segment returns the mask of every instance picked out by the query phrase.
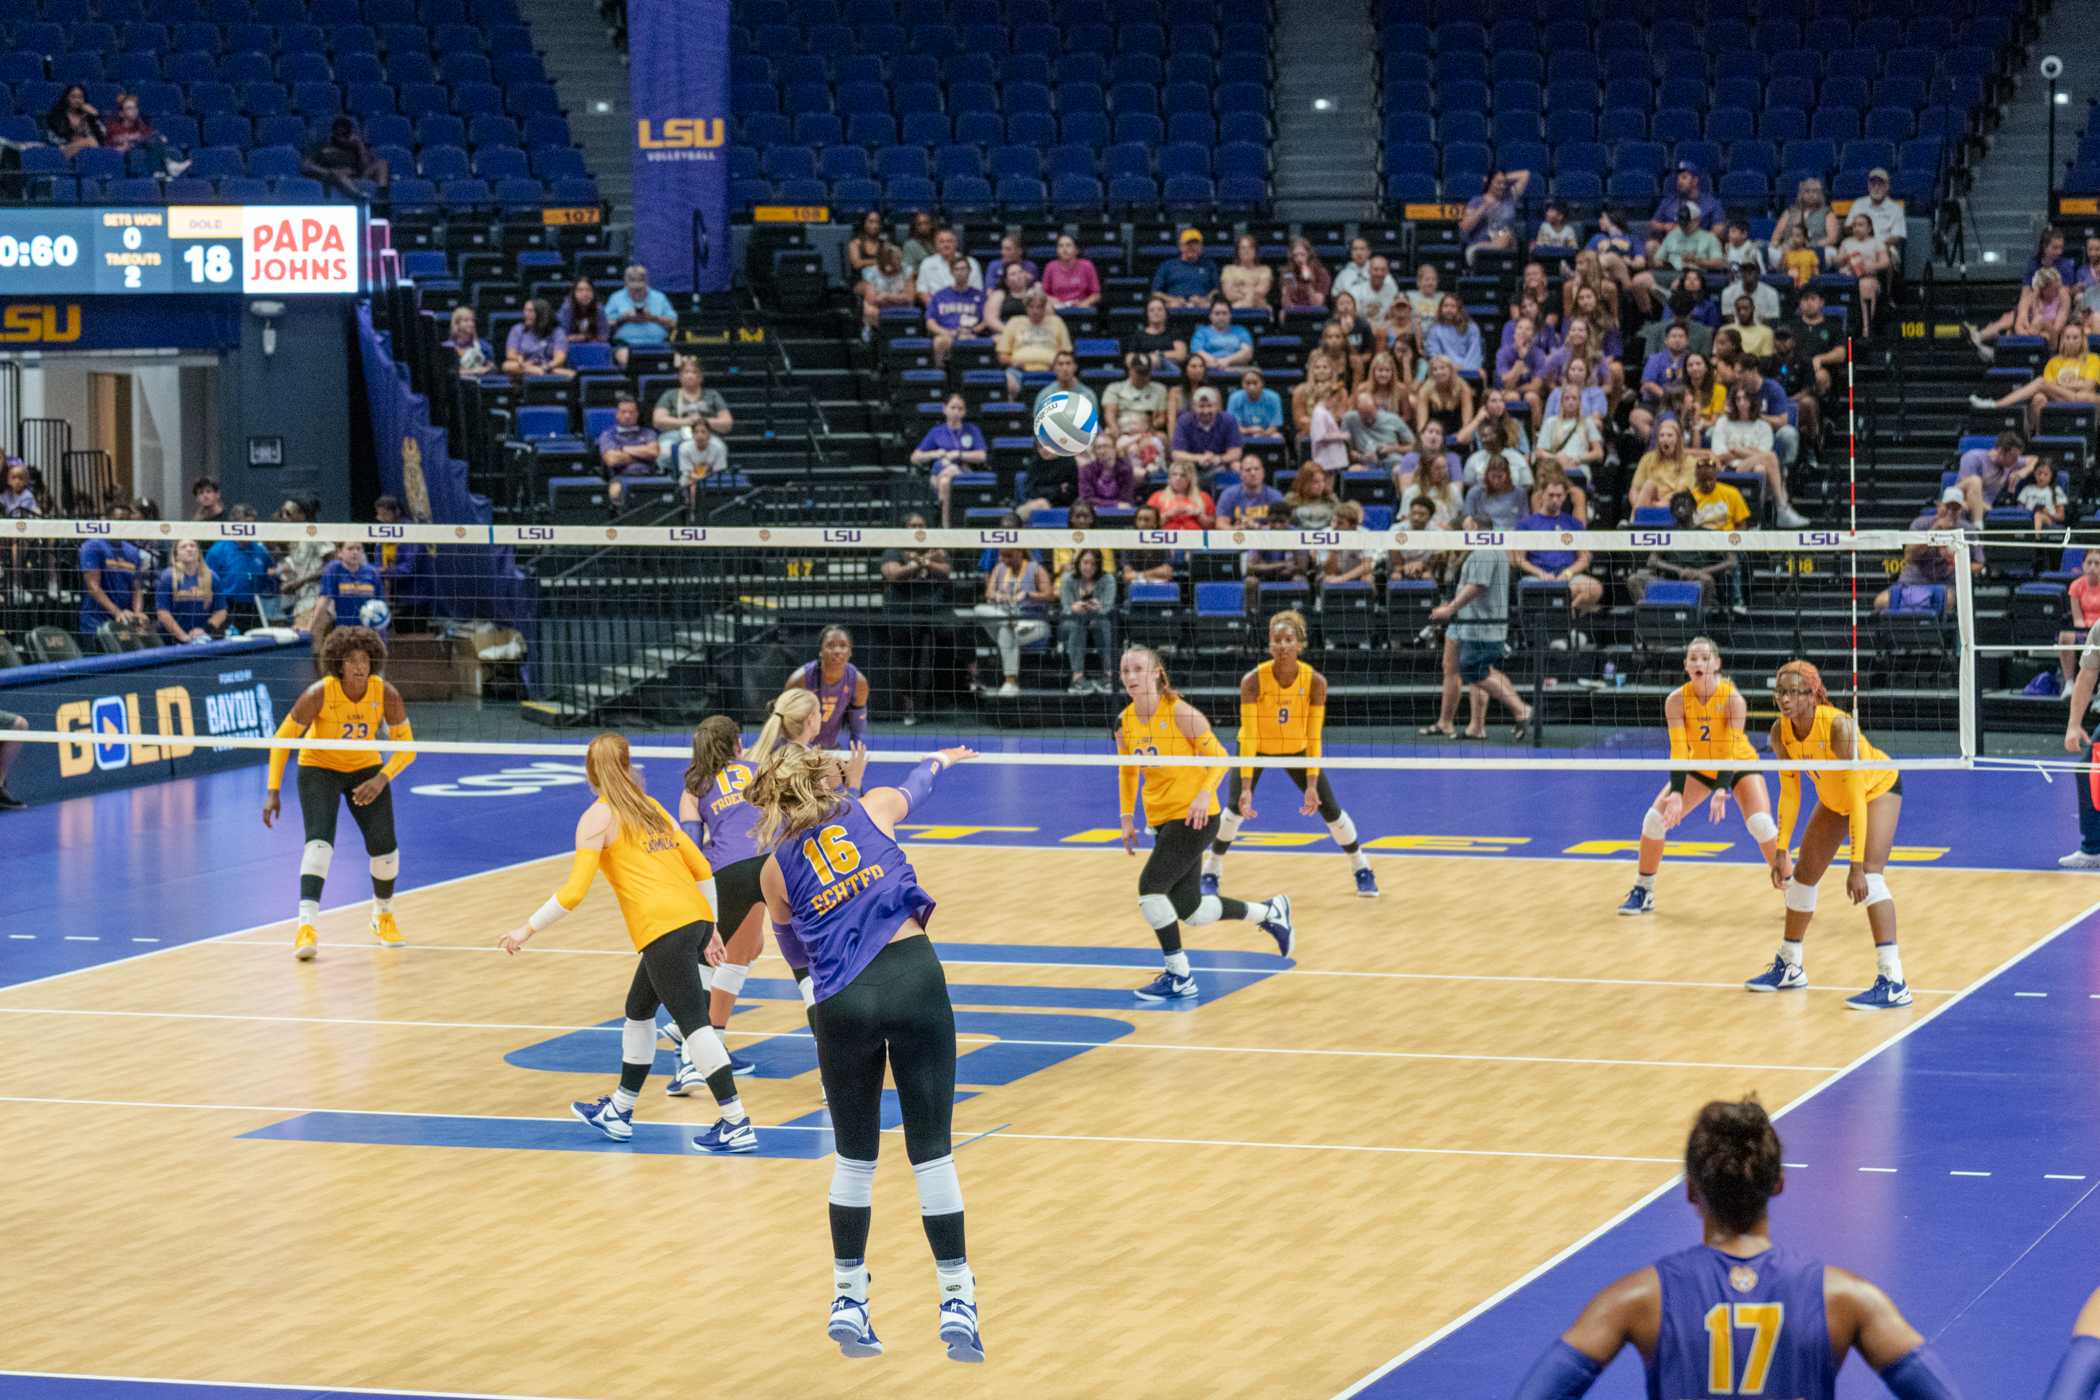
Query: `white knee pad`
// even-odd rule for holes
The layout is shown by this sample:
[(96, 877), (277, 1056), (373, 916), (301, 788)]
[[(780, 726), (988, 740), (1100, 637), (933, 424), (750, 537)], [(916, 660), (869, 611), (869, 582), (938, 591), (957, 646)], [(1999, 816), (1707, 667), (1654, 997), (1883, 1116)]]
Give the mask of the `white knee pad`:
[(682, 1057), (706, 1077), (729, 1065), (729, 1058), (720, 1036), (711, 1026), (702, 1024), (687, 1035), (681, 1047)]
[(849, 1207), (867, 1208), (871, 1206), (876, 1163), (837, 1156), (828, 1198), (831, 1204)]
[(1224, 842), (1229, 843), (1235, 839), (1243, 823), (1243, 819), (1236, 811), (1227, 810), (1220, 816), (1220, 827), (1217, 839)]
[(300, 864), (300, 875), (313, 876), (326, 880), (331, 866), (333, 850), (331, 843), (317, 840), (306, 842)]
[(1812, 912), (1817, 906), (1817, 887), (1813, 885), (1805, 885), (1790, 876), (1785, 887), (1784, 902), (1789, 910), (1806, 913)]
[(621, 1032), (622, 1062), (630, 1064), (650, 1064), (654, 1062), (658, 1032), (657, 1025), (653, 1017), (643, 1020), (625, 1019)]
[(748, 966), (732, 964), (724, 962), (713, 969), (713, 990), (727, 993), (733, 996), (740, 994), (749, 972)]
[(923, 1215), (931, 1216), (955, 1213), (964, 1210), (964, 1200), (952, 1154), (931, 1161), (914, 1165), (914, 1169)]
[(1178, 918), (1171, 898), (1163, 894), (1148, 893), (1139, 895), (1138, 904), (1141, 914), (1151, 928), (1158, 929), (1176, 923)]
[(1658, 809), (1652, 805), (1643, 816), (1641, 827), (1642, 838), (1648, 840), (1665, 840), (1668, 828), (1667, 824)]
[(382, 855), (369, 857), (370, 876), (375, 880), (392, 880), (397, 878), (400, 866), (399, 850), (397, 849)]
[(1884, 875), (1879, 873), (1870, 873), (1865, 876), (1867, 892), (1862, 906), (1867, 907), (1894, 900)]
[(1216, 895), (1204, 895), (1199, 899), (1196, 909), (1190, 913), (1184, 922), (1192, 926), (1202, 925), (1217, 921), (1222, 917), (1222, 900)]
[(1353, 820), (1345, 811), (1336, 821), (1327, 824), (1330, 835), (1337, 845), (1345, 847), (1357, 843), (1358, 833)]
[(1770, 814), (1765, 812), (1757, 812), (1746, 818), (1746, 827), (1750, 835), (1760, 843), (1776, 841), (1778, 834), (1776, 822)]

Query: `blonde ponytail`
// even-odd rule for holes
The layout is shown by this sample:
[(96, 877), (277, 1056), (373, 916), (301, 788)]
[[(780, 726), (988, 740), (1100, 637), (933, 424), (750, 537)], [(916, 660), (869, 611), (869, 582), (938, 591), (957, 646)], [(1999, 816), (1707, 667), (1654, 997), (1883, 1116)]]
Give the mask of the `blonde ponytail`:
[(814, 691), (794, 687), (783, 692), (771, 705), (764, 725), (756, 741), (746, 754), (746, 759), (756, 768), (779, 744), (800, 742), (796, 739), (810, 719), (821, 713), (821, 701)]
[(755, 835), (761, 848), (771, 848), (785, 837), (820, 823), (837, 809), (842, 799), (826, 782), (836, 773), (836, 764), (819, 750), (790, 742), (771, 751), (759, 765), (755, 776), (745, 791), (745, 800), (762, 812)]
[(667, 834), (672, 829), (664, 812), (646, 793), (634, 776), (629, 745), (623, 735), (608, 732), (596, 736), (588, 747), (586, 761), (587, 777), (595, 792), (610, 808), (623, 834), (642, 836)]

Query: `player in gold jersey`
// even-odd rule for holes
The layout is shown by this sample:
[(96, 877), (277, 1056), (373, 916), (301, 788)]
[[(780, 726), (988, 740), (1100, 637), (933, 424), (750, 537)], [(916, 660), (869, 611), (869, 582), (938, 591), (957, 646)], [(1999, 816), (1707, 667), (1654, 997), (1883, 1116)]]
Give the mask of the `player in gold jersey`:
[[(1912, 1003), (1898, 951), (1894, 900), (1883, 873), (1892, 848), (1903, 799), (1901, 776), (1895, 768), (1809, 769), (1818, 804), (1803, 829), (1798, 860), (1789, 861), (1788, 845), (1800, 804), (1800, 772), (1781, 773), (1777, 850), (1769, 866), (1773, 884), (1784, 891), (1787, 911), (1783, 941), (1771, 968), (1744, 984), (1753, 992), (1776, 992), (1807, 987), (1802, 944), (1816, 906), (1817, 885), (1841, 843), (1849, 837), (1849, 869), (1845, 886), (1850, 900), (1865, 907), (1876, 951), (1877, 977), (1872, 987), (1847, 999), (1850, 1009), (1872, 1011), (1902, 1008)], [(1771, 731), (1773, 753), (1780, 758), (1839, 762), (1885, 760), (1887, 756), (1867, 740), (1848, 716), (1830, 704), (1820, 673), (1810, 662), (1795, 660), (1779, 668), (1774, 692), (1780, 714)]]
[(1227, 755), (1204, 716), (1173, 691), (1163, 663), (1152, 649), (1132, 646), (1120, 657), (1120, 679), (1131, 700), (1115, 726), (1118, 752), (1126, 756), (1215, 758), (1216, 763), (1118, 767), (1122, 841), (1126, 853), (1136, 855), (1136, 806), (1142, 782), (1145, 820), (1153, 828), (1154, 846), (1140, 876), (1138, 906), (1161, 945), (1166, 969), (1135, 994), (1146, 1001), (1193, 999), (1199, 991), (1181, 942), (1180, 924), (1200, 925), (1219, 920), (1256, 920), (1286, 958), (1294, 951), (1294, 931), (1287, 896), (1251, 903), (1200, 891), (1202, 854), (1217, 832), (1216, 789), (1225, 772)]
[(1749, 832), (1770, 864), (1778, 837), (1763, 778), (1755, 772), (1740, 773), (1727, 766), (1732, 761), (1755, 761), (1758, 755), (1745, 734), (1747, 706), (1736, 686), (1723, 675), (1717, 645), (1701, 635), (1688, 643), (1684, 663), (1688, 681), (1668, 696), (1664, 707), (1672, 760), (1716, 759), (1714, 770), (1676, 770), (1643, 817), (1635, 885), (1617, 911), (1624, 917), (1653, 912), (1653, 885), (1664, 854), (1667, 835), (1700, 800), (1711, 794), (1709, 820), (1717, 825), (1724, 817), (1730, 794), (1736, 797)]
[[(1245, 675), (1240, 686), (1239, 756), (1302, 756), (1308, 764), (1284, 770), (1302, 794), (1300, 816), (1319, 813), (1334, 841), (1352, 860), (1357, 895), (1368, 899), (1380, 893), (1367, 859), (1362, 853), (1355, 824), (1339, 804), (1326, 775), (1316, 763), (1322, 753), (1327, 694), (1325, 677), (1299, 660), (1309, 638), (1306, 620), (1297, 610), (1284, 610), (1271, 618), (1268, 631), (1270, 659)], [(1257, 817), (1252, 796), (1267, 769), (1242, 767), (1232, 771), (1218, 833), (1205, 859), (1200, 891), (1206, 895), (1217, 895), (1224, 860), (1243, 822)]]
[(725, 951), (714, 922), (717, 893), (713, 871), (689, 836), (638, 783), (626, 739), (608, 732), (594, 737), (586, 752), (586, 774), (596, 798), (577, 822), (571, 872), (561, 888), (523, 925), (498, 940), (505, 953), (517, 954), (532, 936), (580, 906), (597, 874), (603, 874), (616, 896), (628, 936), (640, 957), (626, 999), (619, 1087), (596, 1102), (572, 1102), (572, 1113), (615, 1143), (632, 1139), (632, 1111), (654, 1063), (658, 1031), (655, 1015), (660, 1004), (671, 1013), (683, 1034), (670, 1093), (683, 1096), (703, 1081), (718, 1103), (720, 1118), (706, 1133), (691, 1139), (694, 1149), (717, 1153), (751, 1152), (758, 1139), (738, 1098), (728, 1054), (708, 1019), (707, 997), (697, 972), (701, 959), (718, 965)]
[[(414, 760), (413, 734), (400, 693), (381, 678), (387, 648), (378, 633), (361, 625), (331, 630), (322, 647), (323, 679), (308, 687), (276, 732), (278, 738), (378, 740), (382, 734), (399, 746), (382, 767), (376, 750), (300, 749), (298, 791), (306, 841), (300, 865), (300, 895), (294, 953), (302, 962), (316, 956), (318, 904), (332, 860), (340, 800), (346, 796), (366, 847), (375, 900), (369, 927), (381, 944), (397, 947), (403, 940), (390, 906), (400, 865), (390, 782)], [(280, 790), (291, 749), (272, 749), (262, 821), (271, 827), (281, 810)]]

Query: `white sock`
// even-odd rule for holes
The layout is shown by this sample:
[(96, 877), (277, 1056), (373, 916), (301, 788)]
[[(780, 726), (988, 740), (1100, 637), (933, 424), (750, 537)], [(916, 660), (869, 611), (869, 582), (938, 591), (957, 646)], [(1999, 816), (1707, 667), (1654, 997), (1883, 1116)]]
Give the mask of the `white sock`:
[(1791, 966), (1798, 969), (1805, 968), (1803, 942), (1783, 940), (1779, 947), (1779, 956)]
[(375, 911), (382, 914), (391, 912), (393, 901), (391, 897), (383, 898), (374, 897)]
[(1178, 951), (1174, 953), (1165, 955), (1164, 961), (1166, 970), (1177, 977), (1190, 975), (1190, 966), (1188, 957), (1185, 951)]
[(1222, 868), (1222, 857), (1213, 852), (1208, 852), (1203, 856), (1201, 871), (1203, 876), (1215, 878), (1220, 876)]
[(1263, 901), (1247, 901), (1248, 920), (1259, 923), (1273, 920), (1277, 914), (1272, 899)]
[(721, 1117), (732, 1124), (740, 1123), (746, 1119), (747, 1115), (738, 1096), (733, 1095), (729, 1100), (719, 1102), (718, 1107)]
[(611, 1096), (613, 1107), (620, 1112), (631, 1112), (638, 1101), (638, 1094), (623, 1087), (616, 1087)]
[(834, 1261), (834, 1281), (835, 1295), (850, 1298), (857, 1302), (866, 1302), (868, 1294), (869, 1273), (862, 1261), (853, 1261), (850, 1265)]
[(951, 1264), (937, 1261), (936, 1270), (941, 1300), (958, 1299), (974, 1306), (974, 1275), (966, 1263), (961, 1261)]
[(1360, 847), (1357, 851), (1349, 853), (1353, 867), (1357, 870), (1364, 870), (1369, 868), (1369, 861), (1367, 856)]
[(318, 916), (318, 900), (311, 900), (301, 899), (298, 904), (298, 923), (310, 925), (316, 923)]
[(1898, 944), (1892, 941), (1891, 943), (1876, 946), (1876, 958), (1878, 974), (1887, 978), (1894, 983), (1903, 983), (1904, 979)]
[(1635, 887), (1645, 891), (1652, 890), (1656, 878), (1654, 874), (1636, 872)]

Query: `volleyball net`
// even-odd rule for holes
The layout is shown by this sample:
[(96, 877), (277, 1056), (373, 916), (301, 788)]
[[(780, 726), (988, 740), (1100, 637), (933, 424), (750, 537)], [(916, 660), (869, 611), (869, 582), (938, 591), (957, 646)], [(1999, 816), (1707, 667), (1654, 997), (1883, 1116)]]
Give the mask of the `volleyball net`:
[[(0, 629), (19, 668), (0, 668), (0, 708), (24, 715), (33, 744), (170, 745), (154, 720), (98, 710), (102, 678), (267, 650), (292, 681), (255, 687), (230, 721), (190, 714), (194, 747), (262, 748), (314, 669), (317, 598), (325, 588), (338, 622), (378, 621), (391, 649), (386, 673), (410, 703), (420, 751), (573, 757), (601, 729), (628, 732), (644, 757), (680, 757), (696, 720), (722, 712), (754, 733), (785, 684), (842, 632), (867, 688), (868, 741), (877, 764), (964, 742), (999, 764), (1100, 767), (1122, 763), (1107, 735), (1124, 703), (1117, 666), (1126, 647), (1149, 647), (1237, 756), (1241, 680), (1269, 656), (1279, 613), (1302, 619), (1301, 659), (1325, 678), (1324, 767), (1669, 768), (1662, 708), (1693, 637), (1711, 638), (1745, 701), (1761, 767), (1787, 767), (1764, 752), (1777, 667), (1806, 659), (1877, 746), (1911, 766), (2066, 765), (2063, 701), (2034, 679), (2076, 662), (2066, 619), (2039, 606), (2049, 578), (2062, 591), (2063, 537), (1993, 541), (1982, 573), (1967, 566), (1975, 541), (1956, 532), (1631, 530), (1501, 531), (1190, 531), (569, 525), (221, 524), (0, 520)], [(107, 618), (92, 584), (139, 620)], [(213, 575), (202, 595), (186, 540)], [(178, 644), (165, 623), (175, 623), (203, 636)], [(1303, 766), (1280, 755), (1251, 766)]]

